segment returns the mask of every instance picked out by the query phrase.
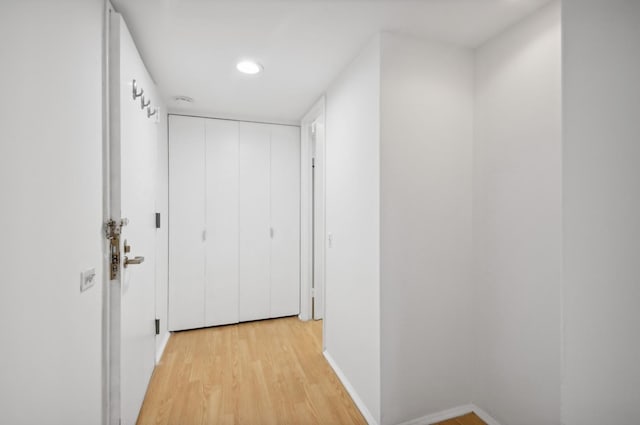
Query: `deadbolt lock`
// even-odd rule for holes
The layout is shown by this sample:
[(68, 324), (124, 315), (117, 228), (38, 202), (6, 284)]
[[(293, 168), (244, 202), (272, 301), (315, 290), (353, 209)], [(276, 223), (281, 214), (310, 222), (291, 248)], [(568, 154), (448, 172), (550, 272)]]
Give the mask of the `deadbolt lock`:
[(104, 227), (106, 240), (109, 240), (110, 268), (110, 279), (114, 280), (117, 278), (120, 267), (120, 238), (122, 227), (128, 224), (128, 218), (123, 218), (118, 221), (111, 219), (106, 222)]

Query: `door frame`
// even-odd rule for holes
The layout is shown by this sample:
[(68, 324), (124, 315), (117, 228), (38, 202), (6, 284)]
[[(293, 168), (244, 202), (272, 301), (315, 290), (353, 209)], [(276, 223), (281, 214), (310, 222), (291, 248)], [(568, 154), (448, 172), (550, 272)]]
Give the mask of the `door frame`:
[[(113, 79), (120, 77), (113, 72), (112, 67), (119, 65), (112, 62), (112, 58), (120, 52), (113, 49), (119, 49), (118, 43), (114, 43), (113, 19), (118, 19), (119, 15), (109, 0), (105, 0), (105, 28), (104, 77), (103, 90), (105, 98), (105, 131), (106, 135), (103, 152), (104, 158), (105, 215), (104, 220), (106, 233), (107, 229), (106, 223), (110, 220), (121, 224), (120, 193), (118, 185), (112, 184), (115, 177), (120, 175), (119, 146), (119, 122), (115, 122), (114, 118), (119, 112), (119, 85), (114, 83)], [(121, 412), (120, 361), (121, 333), (120, 329), (121, 287), (121, 269), (118, 273), (116, 278), (112, 280), (110, 275), (111, 263), (110, 242), (105, 238), (104, 243), (105, 250), (104, 261), (104, 291), (105, 295), (104, 316), (105, 320), (103, 325), (105, 346), (103, 352), (104, 357), (105, 405), (103, 420), (105, 425), (119, 425)]]
[[(111, 149), (110, 127), (111, 123), (110, 115), (111, 105), (110, 80), (110, 19), (114, 9), (109, 0), (104, 0), (103, 16), (102, 71), (102, 125), (103, 129), (102, 148), (103, 206), (103, 224), (107, 222), (111, 217), (111, 165), (110, 161)], [(111, 375), (112, 371), (111, 360), (111, 301), (110, 258), (110, 245), (108, 240), (103, 237), (102, 242), (103, 251), (102, 302), (102, 355), (101, 359), (102, 389), (102, 410), (101, 415), (102, 425), (111, 425), (112, 412), (111, 407)]]
[[(323, 302), (322, 318), (326, 321), (326, 306), (324, 273), (320, 276), (314, 276), (315, 270), (325, 270), (325, 260), (324, 237), (321, 245), (323, 249), (314, 249), (314, 223), (321, 223), (320, 229), (324, 229), (325, 217), (325, 208), (317, 208), (314, 215), (313, 207), (314, 203), (314, 198), (312, 167), (312, 160), (315, 156), (312, 135), (312, 124), (317, 121), (323, 127), (325, 120), (325, 99), (323, 95), (301, 120), (301, 285), (300, 320), (313, 320), (312, 311), (313, 300), (312, 291), (313, 280), (321, 277), (320, 289)], [(325, 132), (323, 128), (317, 132), (319, 136), (316, 143), (320, 159), (316, 165), (321, 168), (321, 176), (325, 176)], [(316, 194), (316, 198), (327, 199), (323, 190), (323, 193)], [(317, 225), (315, 231), (319, 230)]]

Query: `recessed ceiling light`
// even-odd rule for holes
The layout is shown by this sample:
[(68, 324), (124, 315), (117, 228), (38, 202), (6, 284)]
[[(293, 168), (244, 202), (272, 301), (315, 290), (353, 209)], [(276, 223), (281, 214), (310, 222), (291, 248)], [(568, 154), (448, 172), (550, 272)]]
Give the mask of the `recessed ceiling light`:
[(240, 72), (251, 75), (260, 73), (264, 68), (258, 63), (254, 61), (248, 60), (244, 60), (239, 62), (236, 67)]

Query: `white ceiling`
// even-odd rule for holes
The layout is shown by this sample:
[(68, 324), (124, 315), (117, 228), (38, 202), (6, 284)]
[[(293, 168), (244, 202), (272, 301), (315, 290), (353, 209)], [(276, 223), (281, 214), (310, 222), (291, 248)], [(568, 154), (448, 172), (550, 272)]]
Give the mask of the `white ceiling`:
[[(112, 0), (116, 9), (123, 14), (146, 64), (164, 96), (170, 111), (190, 114), (287, 123), (297, 122), (340, 72), (375, 33), (382, 31), (399, 32), (471, 47), (477, 46), (549, 1), (547, 0), (315, 0), (262, 1), (232, 0)], [(240, 75), (234, 67), (241, 58), (252, 58), (264, 65), (264, 72), (256, 76)], [(196, 99), (192, 105), (181, 106), (172, 99), (177, 95), (185, 95)]]

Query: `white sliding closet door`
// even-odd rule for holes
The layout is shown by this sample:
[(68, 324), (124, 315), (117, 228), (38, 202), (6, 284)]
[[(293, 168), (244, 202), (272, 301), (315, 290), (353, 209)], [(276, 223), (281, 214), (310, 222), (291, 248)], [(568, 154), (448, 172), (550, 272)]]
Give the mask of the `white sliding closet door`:
[(271, 317), (278, 317), (299, 314), (300, 308), (300, 178), (300, 131), (299, 127), (277, 126), (271, 126), (271, 170), (270, 174), (271, 192), (270, 212), (272, 232), (271, 249)]
[(233, 121), (206, 119), (206, 126), (206, 196), (207, 200), (206, 207), (207, 240), (206, 247), (206, 282), (205, 297), (206, 301), (205, 316), (205, 327), (239, 322), (238, 247), (239, 156), (239, 122)]
[(182, 330), (299, 314), (300, 276), (300, 129), (296, 127), (170, 115), (169, 121), (170, 192), (169, 225), (170, 261), (169, 322), (170, 330)]
[(270, 285), (270, 125), (240, 122), (239, 127), (239, 243), (239, 321), (246, 321), (262, 319), (270, 317), (271, 290)]
[(204, 239), (205, 223), (205, 121), (199, 118), (170, 115), (169, 120), (169, 167), (170, 173), (169, 196), (170, 201), (169, 212), (169, 237), (170, 245), (169, 268), (169, 330), (176, 330), (203, 327), (205, 323), (205, 243)]

